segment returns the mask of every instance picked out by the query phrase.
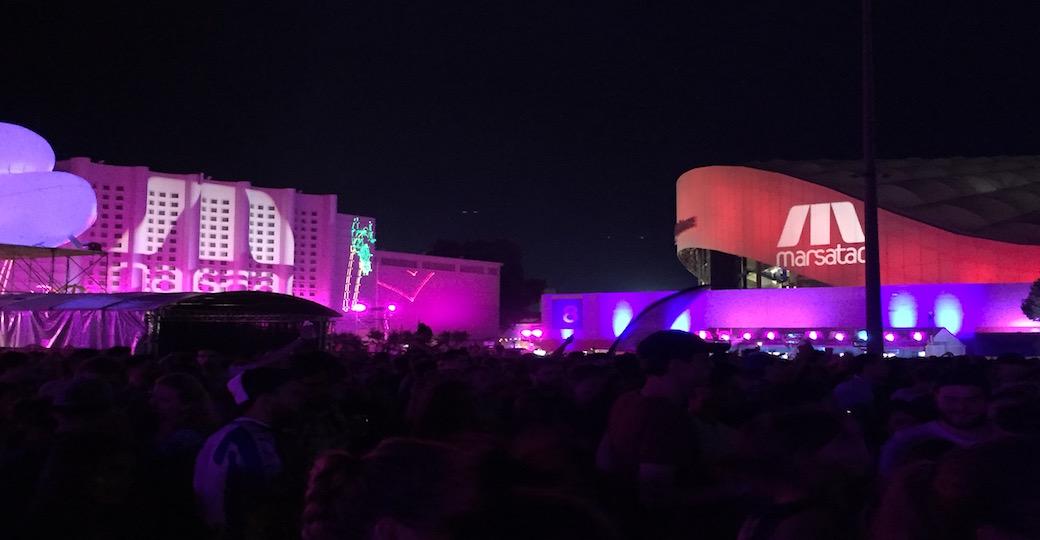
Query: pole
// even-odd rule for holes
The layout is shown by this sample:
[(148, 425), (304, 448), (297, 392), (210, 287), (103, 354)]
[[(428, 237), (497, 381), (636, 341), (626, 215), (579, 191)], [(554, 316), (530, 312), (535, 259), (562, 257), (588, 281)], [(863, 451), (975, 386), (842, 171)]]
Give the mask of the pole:
[(865, 284), (867, 340), (867, 353), (879, 355), (883, 353), (884, 347), (881, 307), (881, 295), (877, 195), (877, 181), (875, 165), (873, 60), (872, 33), (872, 0), (862, 0), (862, 145), (865, 192), (864, 202), (865, 224)]

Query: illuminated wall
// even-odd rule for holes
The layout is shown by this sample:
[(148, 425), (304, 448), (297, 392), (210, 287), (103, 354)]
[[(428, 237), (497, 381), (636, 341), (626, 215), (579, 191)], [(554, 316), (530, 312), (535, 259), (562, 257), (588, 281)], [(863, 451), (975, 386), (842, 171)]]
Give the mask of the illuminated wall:
[[(348, 256), (339, 243), (350, 234), (349, 224), (356, 217), (337, 214), (337, 196), (302, 194), (293, 189), (258, 188), (247, 182), (217, 181), (200, 174), (173, 174), (153, 172), (145, 167), (116, 166), (93, 162), (86, 158), (75, 158), (57, 163), (58, 168), (83, 177), (90, 183), (98, 202), (98, 220), (78, 238), (84, 243), (97, 241), (109, 255), (108, 265), (95, 268), (94, 280), (107, 284), (108, 292), (133, 291), (177, 292), (188, 291), (211, 292), (234, 290), (257, 290), (292, 294), (339, 309), (346, 269), (340, 261)], [(91, 290), (99, 290), (87, 280), (80, 281)], [(372, 218), (361, 218), (374, 225)]]
[(457, 259), (386, 251), (375, 251), (373, 262), (373, 274), (369, 290), (363, 284), (360, 297), (366, 310), (345, 316), (341, 321), (342, 330), (347, 330), (359, 323), (370, 328), (382, 327), (387, 330), (414, 330), (420, 321), (436, 331), (467, 331), (472, 339), (491, 339), (499, 336), (499, 263)]
[[(827, 287), (787, 289), (706, 290), (693, 298), (689, 305), (675, 305), (665, 318), (675, 327), (691, 331), (706, 328), (860, 328), (864, 326), (864, 293), (862, 287)], [(968, 344), (978, 332), (1040, 330), (1040, 322), (1029, 321), (1019, 307), (1031, 284), (942, 284), (883, 286), (882, 291), (885, 328), (944, 327)], [(607, 347), (622, 330), (619, 320), (634, 316), (654, 302), (672, 293), (665, 291), (646, 292), (543, 295), (541, 303), (542, 323), (550, 339), (558, 342), (565, 333), (573, 333), (579, 347)]]
[[(694, 169), (682, 175), (677, 182), (676, 246), (679, 251), (692, 248), (711, 249), (790, 269), (800, 274), (829, 285), (848, 286), (864, 283), (863, 259), (862, 202), (837, 191), (787, 175), (745, 167), (713, 166)], [(1040, 246), (1013, 244), (955, 234), (885, 210), (879, 210), (879, 227), (882, 283), (889, 284), (959, 283), (1013, 283), (1034, 281), (1040, 266)]]

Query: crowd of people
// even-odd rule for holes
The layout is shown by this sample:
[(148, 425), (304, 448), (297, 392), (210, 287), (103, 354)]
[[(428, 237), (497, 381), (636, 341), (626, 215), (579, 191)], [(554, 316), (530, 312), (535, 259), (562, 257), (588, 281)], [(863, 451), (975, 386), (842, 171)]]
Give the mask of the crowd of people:
[(790, 360), (755, 351), (729, 352), (683, 331), (663, 331), (642, 340), (636, 354), (607, 355), (572, 352), (541, 357), (480, 348), (447, 348), (427, 339), (408, 344), (407, 350), (373, 352), (348, 340), (323, 352), (305, 345), (257, 359), (205, 351), (154, 356), (132, 355), (128, 349), (0, 351), (0, 533), (4, 538), (153, 539), (621, 539), (965, 539), (1010, 540), (1040, 537), (1040, 364), (1019, 356), (897, 359), (835, 355), (804, 345)]

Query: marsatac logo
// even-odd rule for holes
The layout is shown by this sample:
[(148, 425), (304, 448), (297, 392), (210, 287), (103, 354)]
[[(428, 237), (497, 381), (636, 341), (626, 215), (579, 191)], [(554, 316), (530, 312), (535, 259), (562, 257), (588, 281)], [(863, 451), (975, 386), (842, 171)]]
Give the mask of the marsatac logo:
[[(809, 222), (809, 242), (811, 246), (831, 246), (826, 248), (779, 251), (776, 257), (776, 265), (784, 268), (860, 264), (865, 263), (864, 246), (851, 247), (845, 244), (862, 244), (865, 240), (863, 231), (854, 206), (850, 201), (839, 202), (798, 205), (792, 207), (789, 211), (784, 227), (777, 244), (777, 248), (788, 248), (797, 246), (801, 242), (807, 218)], [(831, 217), (832, 213), (842, 240), (834, 246), (831, 242)]]

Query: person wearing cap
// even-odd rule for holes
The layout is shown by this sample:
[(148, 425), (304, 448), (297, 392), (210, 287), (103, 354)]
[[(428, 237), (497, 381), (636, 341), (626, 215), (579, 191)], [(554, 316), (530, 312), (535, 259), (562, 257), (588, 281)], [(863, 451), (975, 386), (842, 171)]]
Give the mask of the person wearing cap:
[(229, 539), (263, 537), (278, 537), (278, 523), (270, 523), (279, 506), (284, 468), (283, 458), (278, 449), (276, 429), (289, 421), (302, 406), (303, 389), (290, 370), (270, 367), (260, 367), (246, 371), (228, 383), (229, 389), (244, 413), (209, 437), (197, 456), (194, 475), (194, 489), (204, 519), (220, 538)]
[(988, 417), (989, 386), (985, 377), (979, 370), (967, 368), (957, 368), (942, 377), (934, 392), (935, 405), (939, 415), (939, 419), (899, 431), (882, 447), (879, 464), (879, 472), (886, 477), (900, 466), (916, 447), (930, 440), (943, 440), (962, 448), (988, 441), (996, 436), (996, 432)]
[(684, 479), (692, 472), (698, 452), (693, 425), (686, 411), (688, 400), (694, 388), (707, 382), (711, 369), (710, 353), (718, 348), (687, 332), (671, 330), (654, 332), (636, 347), (646, 378), (643, 388), (622, 395), (615, 402), (610, 413), (607, 428), (597, 453), (597, 467), (625, 484), (634, 484), (643, 502), (651, 506), (668, 506), (673, 502)]

